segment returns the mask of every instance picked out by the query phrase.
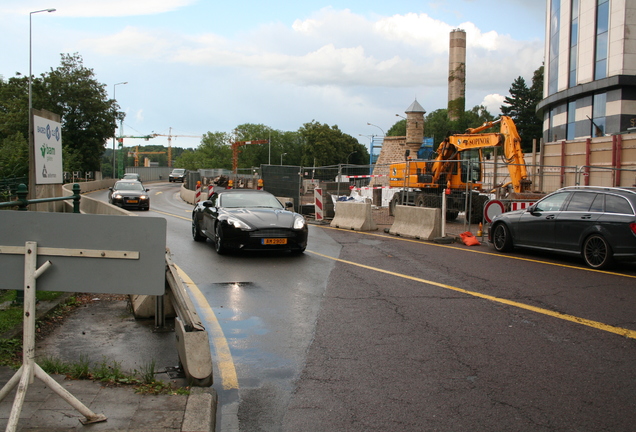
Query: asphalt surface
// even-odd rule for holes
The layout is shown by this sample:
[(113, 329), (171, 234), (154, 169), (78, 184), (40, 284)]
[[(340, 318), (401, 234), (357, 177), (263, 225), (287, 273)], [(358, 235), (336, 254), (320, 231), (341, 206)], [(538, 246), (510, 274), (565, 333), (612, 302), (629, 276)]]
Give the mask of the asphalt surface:
[[(215, 431), (216, 394), (213, 388), (192, 387), (189, 395), (156, 395), (136, 393), (132, 386), (107, 386), (91, 380), (71, 380), (62, 375), (50, 375), (54, 380), (95, 414), (106, 416), (106, 421), (83, 425), (88, 418), (63, 398), (52, 387), (36, 376), (28, 386), (23, 404), (19, 404), (16, 395), (19, 384), (0, 402), (0, 428), (6, 429), (13, 409), (20, 413), (15, 431), (130, 431), (158, 432), (177, 431)], [(135, 320), (125, 300), (96, 300), (77, 309), (58, 327), (36, 343), (35, 356), (36, 364), (50, 357), (75, 364), (89, 361), (91, 365), (109, 365), (125, 372), (144, 371), (153, 366), (156, 378), (177, 387), (187, 386), (185, 378), (178, 373), (178, 357), (176, 351), (175, 334), (169, 327), (162, 331), (155, 329), (154, 320)], [(0, 367), (0, 384), (2, 388), (17, 372), (9, 367)], [(37, 305), (38, 316), (55, 306), (55, 302), (42, 302)]]

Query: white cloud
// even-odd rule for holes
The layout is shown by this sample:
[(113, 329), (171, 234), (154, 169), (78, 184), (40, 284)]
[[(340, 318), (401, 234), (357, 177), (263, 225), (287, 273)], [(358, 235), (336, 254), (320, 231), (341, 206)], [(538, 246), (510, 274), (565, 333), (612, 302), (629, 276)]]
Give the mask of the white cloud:
[(496, 116), (501, 113), (500, 108), (503, 104), (505, 97), (499, 94), (490, 94), (485, 96), (480, 105), (484, 106), (492, 115)]

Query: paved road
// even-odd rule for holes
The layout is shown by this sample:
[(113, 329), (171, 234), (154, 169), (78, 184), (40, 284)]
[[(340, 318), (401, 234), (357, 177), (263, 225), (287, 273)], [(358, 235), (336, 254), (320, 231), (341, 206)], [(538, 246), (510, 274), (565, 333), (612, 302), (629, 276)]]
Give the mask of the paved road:
[[(636, 374), (634, 367), (636, 328), (632, 313), (636, 305), (636, 265), (621, 265), (617, 273), (590, 271), (575, 259), (535, 254), (498, 255), (486, 245), (471, 247), (411, 241), (378, 233), (360, 233), (311, 225), (308, 251), (301, 257), (254, 254), (217, 257), (211, 244), (194, 243), (190, 237), (189, 206), (180, 202), (175, 194), (180, 185), (150, 185), (153, 202), (149, 215), (168, 219), (168, 243), (178, 265), (191, 278), (202, 316), (210, 318), (206, 325), (212, 329), (216, 319), (221, 337), (212, 339), (215, 362), (215, 387), (219, 393), (219, 431), (423, 431), (499, 431), (632, 430), (636, 415)], [(224, 340), (231, 359), (222, 357)]]

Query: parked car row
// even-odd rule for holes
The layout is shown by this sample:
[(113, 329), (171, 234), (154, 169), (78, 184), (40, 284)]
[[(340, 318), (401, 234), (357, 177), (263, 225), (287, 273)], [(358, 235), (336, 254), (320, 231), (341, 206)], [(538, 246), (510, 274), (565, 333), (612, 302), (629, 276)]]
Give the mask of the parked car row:
[(595, 269), (607, 268), (616, 260), (636, 260), (636, 188), (625, 188), (576, 186), (563, 188), (541, 199), (527, 209), (504, 213), (494, 218), (488, 234), (489, 240), (497, 251), (506, 252), (516, 248), (534, 249), (572, 255), (581, 256), (588, 266)]

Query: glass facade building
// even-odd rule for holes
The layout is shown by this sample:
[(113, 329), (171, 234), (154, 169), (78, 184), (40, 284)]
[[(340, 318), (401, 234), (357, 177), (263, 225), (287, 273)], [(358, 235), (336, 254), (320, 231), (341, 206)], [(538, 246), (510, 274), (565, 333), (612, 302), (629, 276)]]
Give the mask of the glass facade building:
[(620, 133), (636, 127), (636, 0), (547, 0), (546, 19), (545, 68), (544, 99), (538, 104), (538, 113), (543, 119), (543, 142), (580, 139)]

